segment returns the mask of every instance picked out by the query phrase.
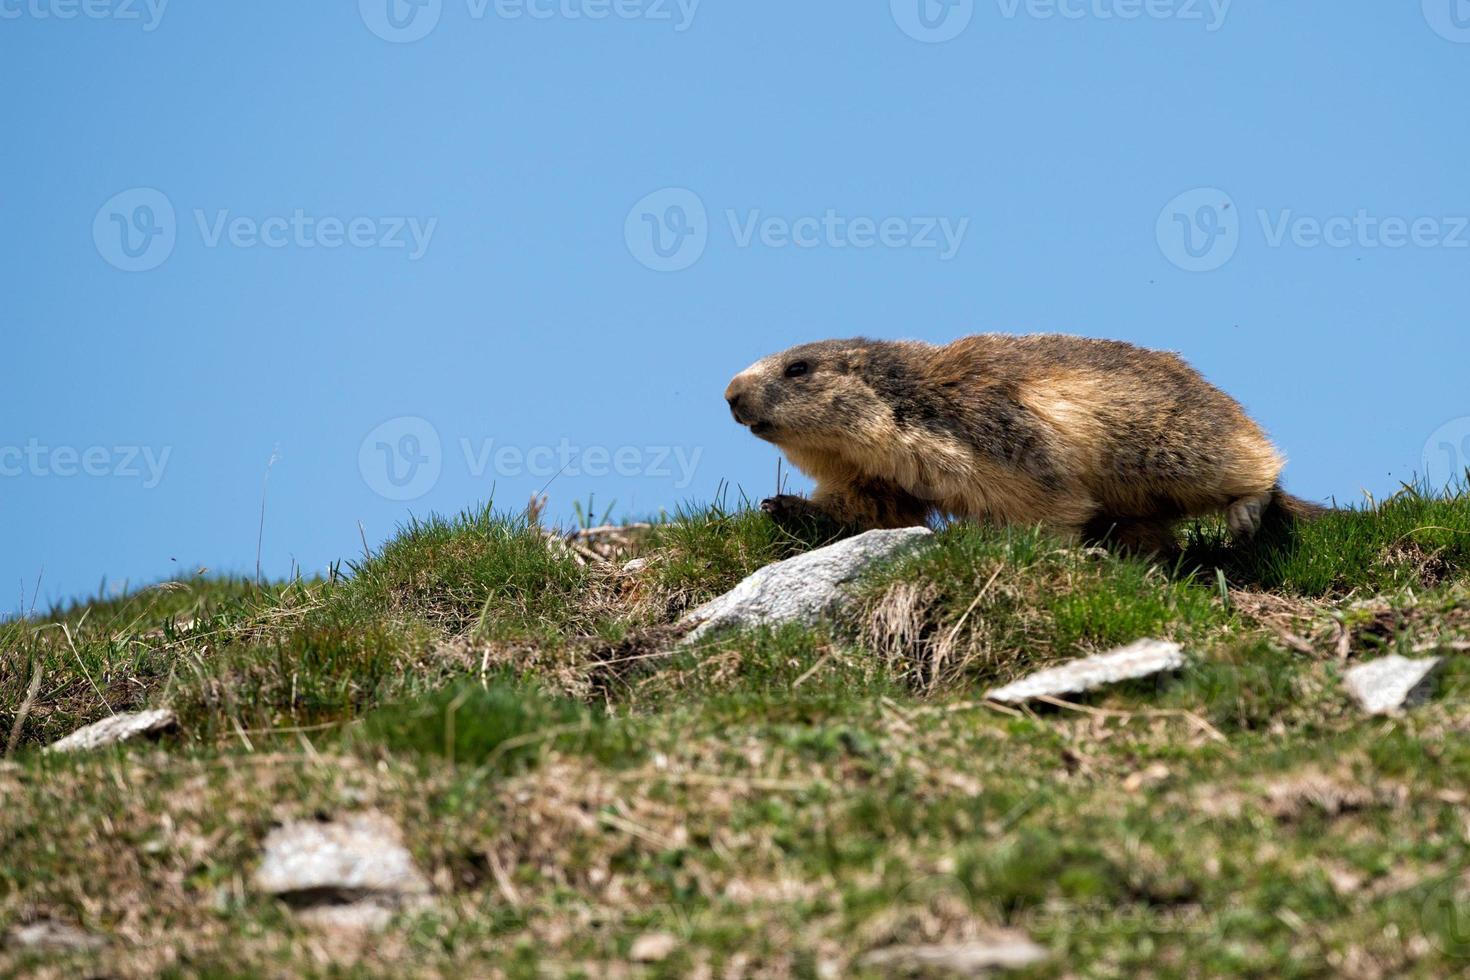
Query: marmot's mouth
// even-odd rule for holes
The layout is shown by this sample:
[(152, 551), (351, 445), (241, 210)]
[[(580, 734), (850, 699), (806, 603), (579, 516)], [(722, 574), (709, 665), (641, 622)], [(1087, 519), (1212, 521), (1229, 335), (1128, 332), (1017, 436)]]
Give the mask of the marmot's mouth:
[(757, 421), (749, 425), (750, 432), (754, 435), (761, 438), (768, 438), (775, 433), (775, 427), (772, 423), (765, 421)]

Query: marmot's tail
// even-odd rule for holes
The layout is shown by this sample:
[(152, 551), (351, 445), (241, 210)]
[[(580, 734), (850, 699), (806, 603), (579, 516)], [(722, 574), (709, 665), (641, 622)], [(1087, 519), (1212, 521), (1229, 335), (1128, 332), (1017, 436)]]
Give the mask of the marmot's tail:
[(1321, 517), (1331, 512), (1331, 508), (1296, 497), (1286, 492), (1279, 485), (1274, 488), (1270, 508), (1282, 511), (1287, 517), (1296, 520), (1313, 520)]
[(1331, 513), (1332, 509), (1319, 504), (1296, 497), (1284, 491), (1279, 484), (1272, 490), (1272, 496), (1262, 520), (1262, 529), (1269, 531), (1278, 531), (1287, 530), (1299, 523), (1315, 520)]

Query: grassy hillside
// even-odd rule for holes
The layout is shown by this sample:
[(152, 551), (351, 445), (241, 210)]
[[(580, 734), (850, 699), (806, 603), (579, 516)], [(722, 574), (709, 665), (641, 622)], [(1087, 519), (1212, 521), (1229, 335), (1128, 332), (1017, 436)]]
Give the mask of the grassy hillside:
[[(1001, 925), (1028, 933), (1053, 955), (1021, 975), (1449, 976), (1470, 969), (1470, 500), (1403, 494), (1371, 510), (1333, 514), (1292, 540), (1235, 551), (1216, 526), (1191, 528), (1184, 561), (1173, 570), (1059, 543), (1037, 532), (946, 528), (931, 548), (870, 574), (856, 612), (822, 629), (728, 636), (671, 654), (671, 623), (763, 564), (813, 546), (750, 512), (711, 507), (653, 526), (551, 543), (537, 526), (485, 510), (416, 524), (334, 580), (273, 586), (192, 579), (0, 626), (0, 801), (0, 936), (39, 920), (74, 926), (105, 940), (99, 949), (65, 952), (0, 945), (0, 973), (247, 976), (293, 974), (857, 976), (864, 953), (897, 944), (957, 942)], [(272, 825), (365, 810), (392, 817), (434, 890), (432, 900), (370, 937), (312, 928), (249, 883)], [(1018, 711), (981, 700), (991, 683), (1143, 636), (1179, 639), (1192, 658), (1184, 671), (1066, 704)], [(1401, 717), (1366, 719), (1343, 695), (1344, 667), (1389, 652), (1450, 657), (1433, 701)], [(73, 757), (42, 756), (38, 747), (109, 713), (165, 704), (178, 711), (180, 730), (161, 739)], [(629, 965), (635, 942), (667, 935), (658, 959)]]

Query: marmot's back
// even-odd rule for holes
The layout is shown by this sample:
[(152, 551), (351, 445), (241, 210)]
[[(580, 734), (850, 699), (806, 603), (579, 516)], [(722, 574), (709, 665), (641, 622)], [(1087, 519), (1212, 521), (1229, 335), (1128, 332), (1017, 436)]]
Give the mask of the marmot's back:
[(1247, 416), (1239, 404), (1173, 353), (1150, 350), (1122, 342), (1057, 335), (982, 335), (936, 349), (941, 359), (973, 360), (980, 373), (981, 401), (989, 401), (994, 394), (983, 392), (986, 376), (1015, 383), (1013, 398), (1049, 428), (1069, 472), (1114, 513), (1131, 516), (1163, 516), (1172, 506), (1177, 516), (1220, 509), (1234, 499), (1267, 490), (1277, 482), (1283, 461), (1258, 425)]

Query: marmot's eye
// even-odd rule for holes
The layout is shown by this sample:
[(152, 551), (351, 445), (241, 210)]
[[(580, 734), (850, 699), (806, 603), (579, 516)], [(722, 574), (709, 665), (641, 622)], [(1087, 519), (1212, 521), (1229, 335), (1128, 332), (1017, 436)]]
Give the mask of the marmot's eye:
[(807, 374), (809, 370), (809, 366), (807, 362), (803, 361), (796, 361), (786, 367), (784, 374), (786, 378), (795, 378)]

